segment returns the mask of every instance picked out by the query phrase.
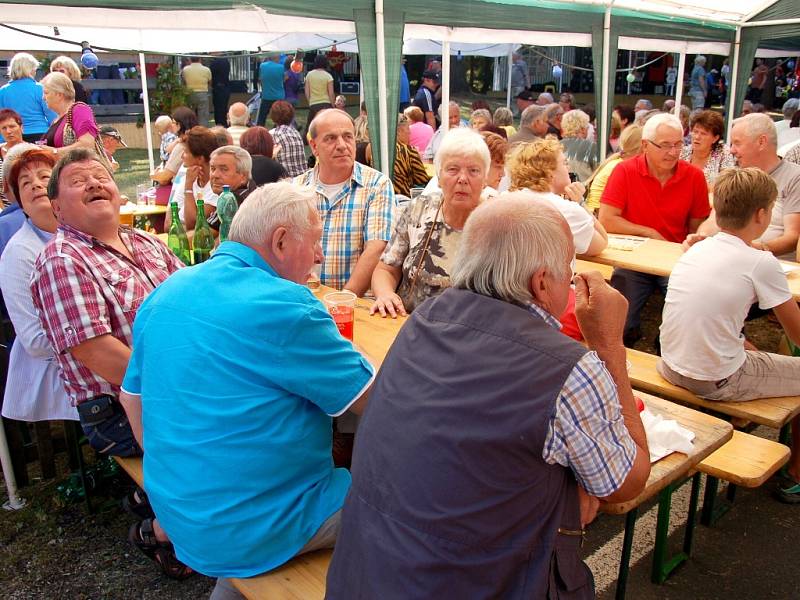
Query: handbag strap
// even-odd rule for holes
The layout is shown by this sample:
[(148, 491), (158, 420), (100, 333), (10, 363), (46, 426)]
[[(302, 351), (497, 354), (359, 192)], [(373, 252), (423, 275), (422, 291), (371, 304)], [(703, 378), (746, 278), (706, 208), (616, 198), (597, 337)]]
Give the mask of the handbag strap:
[(432, 223), (428, 231), (421, 251), (419, 256), (411, 283), (409, 287), (409, 296), (413, 293), (418, 279), (421, 266), (428, 249), (431, 238), (434, 230), (438, 224), (438, 219), (443, 201), (443, 198), (438, 207)]

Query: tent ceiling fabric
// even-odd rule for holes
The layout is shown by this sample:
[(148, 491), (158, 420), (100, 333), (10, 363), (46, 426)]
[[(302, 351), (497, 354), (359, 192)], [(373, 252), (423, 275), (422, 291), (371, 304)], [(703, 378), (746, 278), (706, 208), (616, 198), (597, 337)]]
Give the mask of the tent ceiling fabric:
[(729, 56), (731, 49), (731, 44), (723, 42), (686, 42), (678, 40), (669, 40), (619, 36), (619, 50), (632, 50), (653, 51), (670, 52), (692, 54), (716, 55)]

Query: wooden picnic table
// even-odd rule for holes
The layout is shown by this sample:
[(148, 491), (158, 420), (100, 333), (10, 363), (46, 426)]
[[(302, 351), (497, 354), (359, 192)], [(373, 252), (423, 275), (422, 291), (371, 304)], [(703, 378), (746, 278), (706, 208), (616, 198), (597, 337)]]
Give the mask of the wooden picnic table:
[(693, 467), (731, 439), (733, 435), (733, 427), (730, 423), (718, 418), (645, 393), (633, 392), (643, 400), (647, 409), (654, 414), (677, 421), (680, 425), (694, 432), (693, 451), (690, 455), (675, 452), (659, 460), (651, 465), (651, 472), (644, 491), (633, 500), (618, 503), (601, 505), (602, 512), (610, 514), (624, 514), (656, 495), (670, 484), (685, 476)]
[[(630, 250), (625, 250), (612, 247), (607, 248), (599, 254), (594, 256), (580, 255), (581, 260), (606, 265), (614, 267), (628, 269), (643, 273), (661, 276), (669, 276), (675, 264), (683, 252), (681, 244), (659, 240), (609, 234), (609, 245), (612, 246), (621, 239), (637, 239), (644, 240), (641, 244)], [(790, 290), (796, 300), (800, 300), (800, 264), (787, 261), (780, 261), (797, 268), (787, 274), (787, 278)]]

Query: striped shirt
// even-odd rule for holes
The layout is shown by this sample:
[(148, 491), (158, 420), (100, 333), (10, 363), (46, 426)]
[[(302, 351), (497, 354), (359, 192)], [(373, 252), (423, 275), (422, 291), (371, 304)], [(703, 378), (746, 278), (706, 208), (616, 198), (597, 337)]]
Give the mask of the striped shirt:
[(425, 185), (430, 180), (418, 151), (409, 145), (397, 142), (396, 147), (395, 161), (392, 181), (394, 185), (395, 193), (410, 197), (410, 188), (421, 185)]
[(317, 205), (323, 224), (322, 244), (324, 255), (320, 280), (325, 285), (341, 290), (348, 281), (367, 241), (378, 240), (388, 241), (392, 233), (393, 208), (397, 205), (392, 183), (380, 172), (356, 162), (350, 178), (332, 198), (327, 197), (323, 186), (318, 180), (318, 166), (295, 178), (293, 183), (312, 186), (317, 194)]
[(109, 334), (130, 347), (132, 343), (132, 326), (138, 308), (153, 289), (183, 265), (158, 239), (141, 231), (122, 226), (119, 230), (120, 238), (133, 256), (132, 260), (91, 236), (66, 225), (60, 225), (55, 235), (44, 248), (35, 263), (31, 283), (32, 299), (47, 338), (54, 349), (68, 396), (74, 405), (102, 394), (117, 395), (119, 388), (93, 372), (75, 358), (69, 350), (90, 339)]
[(304, 173), (307, 169), (307, 163), (302, 138), (299, 132), (294, 128), (288, 125), (279, 125), (270, 131), (276, 145), (280, 145), (280, 150), (275, 158), (284, 166), (288, 177), (295, 177)]
[[(542, 455), (545, 462), (571, 468), (579, 484), (591, 495), (604, 498), (619, 489), (632, 468), (636, 453), (636, 447), (623, 420), (615, 382), (596, 353), (588, 352), (577, 363), (565, 382), (557, 399), (554, 412), (550, 420)], [(536, 305), (531, 304), (528, 310), (556, 329), (562, 328), (557, 319)]]

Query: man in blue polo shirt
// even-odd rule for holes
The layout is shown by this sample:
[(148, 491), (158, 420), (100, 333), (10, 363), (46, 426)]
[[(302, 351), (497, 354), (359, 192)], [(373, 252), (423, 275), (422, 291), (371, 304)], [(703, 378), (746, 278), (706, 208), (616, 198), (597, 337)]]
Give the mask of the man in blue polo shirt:
[(145, 450), (144, 476), (147, 495), (179, 558), (200, 573), (220, 578), (212, 598), (237, 597), (227, 578), (255, 576), (275, 568), (301, 553), (332, 546), (338, 534), (340, 511), (351, 482), (349, 471), (334, 468), (331, 455), (332, 419), (349, 409), (359, 415), (375, 373), (371, 365), (342, 337), (327, 311), (305, 286), (309, 270), (322, 260), (320, 240), (322, 231), (314, 191), (285, 181), (260, 187), (238, 210), (228, 237), (210, 260), (167, 279), (141, 306), (134, 327), (134, 349), (123, 384), (122, 401), (136, 435)]
[(259, 67), (259, 76), (262, 90), (260, 107), (257, 119), (257, 125), (264, 126), (272, 105), (275, 101), (285, 99), (284, 81), (287, 77), (283, 65), (279, 62), (280, 58), (279, 54), (274, 54), (269, 56)]

